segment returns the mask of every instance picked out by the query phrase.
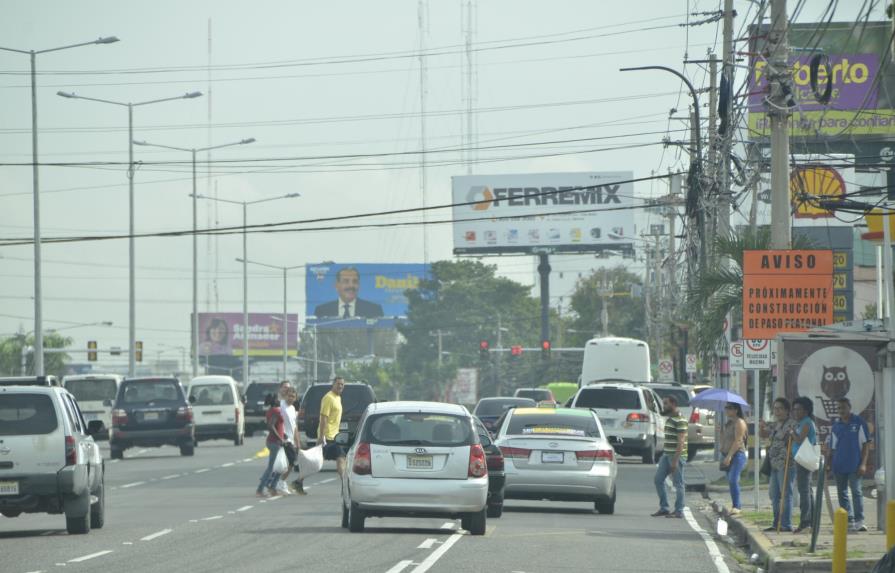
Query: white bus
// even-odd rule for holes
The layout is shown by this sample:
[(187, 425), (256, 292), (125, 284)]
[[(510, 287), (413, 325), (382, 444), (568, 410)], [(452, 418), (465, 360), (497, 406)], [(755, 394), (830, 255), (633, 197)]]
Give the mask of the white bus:
[(644, 341), (630, 338), (616, 337), (604, 337), (589, 340), (585, 345), (581, 376), (579, 380), (579, 387), (601, 382), (616, 382), (620, 381), (638, 383), (651, 382), (650, 354), (648, 344)]

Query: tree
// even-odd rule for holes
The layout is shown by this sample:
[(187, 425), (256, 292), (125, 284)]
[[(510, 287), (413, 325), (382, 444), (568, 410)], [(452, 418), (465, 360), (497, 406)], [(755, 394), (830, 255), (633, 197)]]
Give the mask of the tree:
[[(20, 375), (32, 375), (34, 370), (33, 352), (26, 352), (25, 368), (22, 372), (22, 347), (33, 347), (34, 337), (30, 334), (21, 333), (10, 337), (0, 340), (0, 373), (7, 376)], [(61, 378), (66, 372), (66, 363), (71, 360), (67, 353), (44, 353), (44, 370), (47, 375), (54, 375)], [(44, 349), (52, 348), (56, 349), (69, 347), (72, 343), (72, 339), (61, 335), (55, 332), (49, 332), (44, 335)]]
[(601, 317), (604, 301), (599, 292), (600, 285), (607, 283), (612, 285), (612, 295), (607, 298), (606, 303), (608, 314), (608, 329), (613, 335), (642, 339), (646, 336), (644, 299), (633, 295), (642, 284), (641, 278), (620, 266), (612, 269), (598, 269), (586, 277), (579, 280), (571, 300), (571, 308), (575, 317), (571, 320), (569, 336), (564, 337), (565, 344), (572, 346), (584, 346), (587, 340), (602, 332)]

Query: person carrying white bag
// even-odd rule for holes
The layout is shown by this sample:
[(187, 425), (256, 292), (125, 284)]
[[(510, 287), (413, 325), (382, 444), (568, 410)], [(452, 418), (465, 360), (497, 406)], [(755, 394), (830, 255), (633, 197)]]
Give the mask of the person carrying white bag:
[(303, 485), (303, 481), (308, 477), (321, 471), (324, 462), (323, 453), (324, 444), (318, 444), (317, 446), (304, 450), (299, 449), (297, 452), (296, 461), (294, 468), (298, 475), (298, 479), (293, 482), (293, 486), (298, 493), (302, 495), (306, 495)]
[[(793, 450), (793, 456), (797, 464), (796, 483), (800, 501), (800, 517), (798, 526), (793, 533), (799, 533), (810, 528), (813, 521), (814, 501), (811, 492), (811, 483), (812, 475), (816, 470), (819, 457), (816, 451), (817, 446), (816, 427), (812, 418), (813, 414), (813, 402), (810, 398), (802, 396), (795, 399), (793, 403), (792, 413), (797, 425), (794, 431)], [(812, 457), (805, 454), (814, 454), (814, 464), (804, 458)], [(810, 466), (806, 468), (803, 462)], [(803, 452), (802, 448), (807, 448)], [(810, 446), (811, 450), (807, 450)]]

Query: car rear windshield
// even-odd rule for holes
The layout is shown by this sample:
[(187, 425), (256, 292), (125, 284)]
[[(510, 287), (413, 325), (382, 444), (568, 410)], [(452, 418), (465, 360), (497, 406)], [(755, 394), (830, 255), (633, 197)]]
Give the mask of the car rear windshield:
[[(346, 385), (343, 390), (341, 397), (343, 416), (347, 414), (359, 414), (363, 412), (369, 404), (376, 400), (371, 388), (365, 385)], [(305, 409), (306, 415), (315, 416), (319, 415), (321, 402), (326, 393), (330, 391), (331, 386), (317, 387), (310, 387), (302, 403)]]
[(55, 409), (49, 396), (41, 394), (5, 394), (0, 394), (0, 436), (48, 434), (56, 430), (58, 424)]
[(672, 395), (677, 401), (678, 407), (689, 407), (689, 394), (685, 389), (671, 388), (655, 388), (654, 386), (653, 390), (661, 399)]
[(581, 390), (575, 402), (575, 407), (592, 408), (620, 409), (629, 410), (641, 410), (641, 404), (639, 394), (636, 390), (632, 389), (608, 388), (591, 388)]
[(545, 389), (532, 389), (530, 390), (521, 390), (517, 392), (516, 397), (529, 398), (537, 401), (548, 400), (552, 399), (552, 395), (550, 391)]
[(478, 403), (473, 414), (477, 416), (499, 416), (507, 409), (511, 407), (522, 407), (535, 406), (536, 402), (529, 398), (508, 398), (496, 400), (483, 400)]
[(231, 387), (225, 384), (205, 384), (191, 388), (190, 393), (191, 398), (195, 397), (193, 405), (198, 406), (234, 405), (234, 399)]
[(404, 413), (381, 414), (371, 417), (365, 426), (364, 441), (376, 444), (389, 445), (443, 446), (441, 447), (470, 445), (475, 443), (472, 425), (469, 418), (454, 415), (431, 413), (410, 412)]
[(134, 404), (161, 401), (178, 401), (182, 400), (178, 383), (173, 381), (160, 380), (158, 381), (153, 381), (124, 383), (120, 392), (119, 401), (125, 404)]
[(552, 413), (524, 414), (514, 413), (510, 418), (506, 431), (506, 435), (547, 435), (581, 437), (589, 437), (596, 438), (601, 436), (594, 415), (565, 414), (558, 412)]
[(279, 392), (279, 384), (275, 383), (254, 383), (247, 388), (246, 399), (248, 402), (255, 401), (255, 402), (264, 400), (265, 396), (270, 394), (275, 395)]
[(65, 388), (74, 395), (79, 402), (88, 401), (103, 401), (107, 399), (114, 400), (118, 387), (113, 379), (87, 379), (83, 380), (70, 380), (65, 383)]

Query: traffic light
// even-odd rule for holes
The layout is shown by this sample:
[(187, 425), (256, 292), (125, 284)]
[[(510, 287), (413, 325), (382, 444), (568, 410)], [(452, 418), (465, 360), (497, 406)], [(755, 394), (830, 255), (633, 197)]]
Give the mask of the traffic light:
[(135, 362), (142, 362), (143, 354), (143, 345), (142, 341), (135, 341)]
[(542, 358), (549, 359), (551, 351), (551, 342), (548, 340), (541, 340), (541, 350)]
[(97, 341), (88, 341), (87, 346), (88, 350), (87, 357), (88, 361), (97, 361), (98, 357), (98, 353), (96, 352), (97, 346)]
[(523, 347), (520, 345), (512, 345), (510, 351), (511, 357), (517, 359), (522, 356), (523, 351)]
[(481, 340), (479, 344), (479, 355), (481, 360), (489, 360), (489, 351), (490, 345), (488, 340)]

